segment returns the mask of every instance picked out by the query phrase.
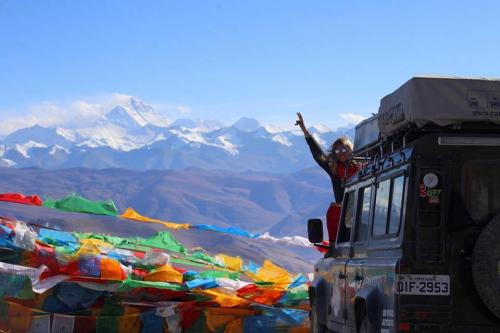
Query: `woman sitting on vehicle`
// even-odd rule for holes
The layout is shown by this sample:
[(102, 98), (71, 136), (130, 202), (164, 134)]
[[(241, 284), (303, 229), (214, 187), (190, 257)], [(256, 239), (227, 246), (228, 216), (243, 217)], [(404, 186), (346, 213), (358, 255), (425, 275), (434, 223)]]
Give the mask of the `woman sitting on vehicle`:
[(301, 129), (315, 161), (327, 172), (331, 179), (335, 200), (329, 207), (326, 216), (330, 244), (334, 243), (336, 239), (340, 217), (341, 208), (341, 204), (344, 192), (344, 185), (346, 180), (355, 174), (360, 170), (360, 165), (352, 160), (353, 143), (346, 137), (342, 137), (335, 140), (327, 154), (323, 152), (320, 146), (307, 129), (301, 114), (297, 113), (298, 119), (296, 123)]

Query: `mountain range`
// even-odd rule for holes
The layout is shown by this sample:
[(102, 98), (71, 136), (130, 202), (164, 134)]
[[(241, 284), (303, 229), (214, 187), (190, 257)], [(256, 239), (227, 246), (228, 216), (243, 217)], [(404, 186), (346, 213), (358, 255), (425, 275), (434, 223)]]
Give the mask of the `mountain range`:
[[(186, 119), (168, 120), (142, 101), (132, 98), (127, 103), (116, 106), (89, 126), (80, 128), (44, 127), (38, 125), (20, 129), (6, 136), (0, 143), (0, 193), (17, 192), (58, 199), (75, 192), (91, 200), (113, 200), (121, 212), (130, 205), (143, 215), (168, 221), (195, 224), (211, 224), (223, 227), (235, 226), (256, 233), (268, 232), (274, 237), (293, 236), (307, 236), (307, 218), (322, 217), (332, 198), (330, 181), (324, 172), (314, 162), (300, 130), (284, 130), (262, 125), (253, 118), (242, 118), (227, 127), (219, 121)], [(201, 246), (212, 253), (222, 252), (242, 256), (259, 262), (269, 257), (294, 270), (305, 272), (311, 270), (311, 263), (318, 258), (318, 253), (310, 249), (198, 230), (176, 231), (175, 236), (190, 247)], [(104, 217), (67, 213), (44, 208), (0, 203), (0, 215), (12, 217), (65, 230), (88, 232), (101, 232), (126, 236), (150, 236), (159, 226)], [(348, 127), (333, 131), (323, 126), (313, 126), (309, 130), (324, 147), (338, 136), (345, 135), (353, 137), (353, 129)]]
[[(274, 237), (291, 236), (307, 236), (307, 218), (323, 217), (332, 196), (329, 179), (320, 167), (311, 168), (288, 174), (277, 174), (262, 172), (234, 172), (226, 170), (208, 170), (193, 167), (183, 170), (160, 170), (138, 171), (114, 168), (101, 170), (82, 168), (51, 170), (35, 168), (0, 168), (0, 192), (15, 192), (40, 195), (44, 200), (48, 198), (60, 199), (72, 193), (77, 193), (91, 200), (113, 200), (121, 213), (130, 206), (143, 215), (168, 221), (193, 224), (211, 224), (223, 227), (234, 226), (256, 233), (268, 232)], [(213, 253), (221, 252), (241, 256), (260, 262), (267, 258), (272, 258), (284, 265), (299, 271), (310, 271), (312, 261), (320, 255), (313, 249), (227, 235), (215, 232), (190, 230), (176, 232), (175, 236), (190, 247), (200, 246)], [(162, 226), (108, 217), (75, 213), (68, 213), (46, 208), (0, 202), (0, 216), (7, 216), (33, 223), (71, 231), (106, 233), (121, 236), (150, 236)]]
[(175, 170), (137, 171), (122, 169), (97, 169), (79, 168), (52, 170), (33, 168), (0, 168), (0, 193), (16, 192), (39, 195), (44, 199), (50, 198), (60, 199), (73, 193), (77, 193), (91, 200), (113, 200), (121, 212), (130, 206), (143, 215), (179, 223), (202, 224), (214, 224), (222, 227), (235, 226), (256, 233), (269, 231), (273, 236), (289, 236), (298, 235), (305, 236), (307, 218), (323, 216), (332, 196), (329, 179), (321, 168), (311, 168), (289, 174), (277, 174), (261, 172), (233, 172), (225, 170), (209, 170), (198, 168), (188, 168), (184, 170)]
[[(37, 167), (49, 169), (84, 167), (101, 169), (108, 168), (125, 168), (138, 171), (151, 170), (181, 170), (191, 166), (212, 170), (221, 169), (236, 171), (269, 171), (277, 173), (289, 173), (314, 165), (304, 139), (300, 130), (282, 130), (269, 126), (263, 126), (257, 120), (250, 118), (242, 118), (228, 126), (217, 121), (207, 120), (178, 119), (174, 121), (169, 121), (149, 105), (132, 97), (128, 102), (117, 106), (95, 121), (92, 126), (81, 128), (43, 127), (38, 125), (20, 129), (6, 136), (0, 143), (0, 167)], [(343, 135), (353, 137), (353, 127), (341, 128), (333, 131), (323, 126), (312, 126), (309, 131), (324, 145)]]

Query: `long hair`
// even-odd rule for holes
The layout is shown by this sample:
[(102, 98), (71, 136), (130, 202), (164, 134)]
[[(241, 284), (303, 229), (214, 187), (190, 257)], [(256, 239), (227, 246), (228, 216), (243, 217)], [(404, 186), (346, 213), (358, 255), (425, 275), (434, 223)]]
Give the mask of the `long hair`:
[[(337, 166), (339, 162), (335, 153), (335, 149), (336, 149), (341, 146), (343, 146), (348, 147), (351, 151), (352, 153), (353, 149), (353, 144), (349, 138), (345, 137), (340, 137), (333, 142), (326, 156), (326, 160), (327, 159), (331, 169), (334, 174), (338, 173), (337, 172)], [(349, 161), (347, 162), (349, 163), (353, 160)]]

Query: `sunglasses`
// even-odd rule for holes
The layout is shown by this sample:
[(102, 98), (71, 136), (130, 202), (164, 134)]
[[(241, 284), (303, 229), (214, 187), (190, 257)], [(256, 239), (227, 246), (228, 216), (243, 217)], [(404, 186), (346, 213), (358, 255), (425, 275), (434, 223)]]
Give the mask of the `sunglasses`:
[(344, 147), (344, 148), (335, 149), (335, 153), (337, 154), (342, 153), (347, 153), (352, 151), (348, 148)]

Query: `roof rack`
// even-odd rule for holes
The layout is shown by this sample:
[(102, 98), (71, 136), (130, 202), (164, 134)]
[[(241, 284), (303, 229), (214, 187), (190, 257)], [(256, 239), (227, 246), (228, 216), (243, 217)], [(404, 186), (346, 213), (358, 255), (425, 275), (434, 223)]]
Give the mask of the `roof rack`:
[(455, 132), (500, 132), (500, 80), (494, 80), (478, 78), (434, 77), (415, 77), (409, 80), (394, 92), (384, 97), (381, 101), (378, 113), (358, 124), (355, 129), (354, 156), (360, 159), (370, 159), (389, 150), (393, 151), (397, 148), (404, 147), (407, 143), (424, 134), (432, 131)]

